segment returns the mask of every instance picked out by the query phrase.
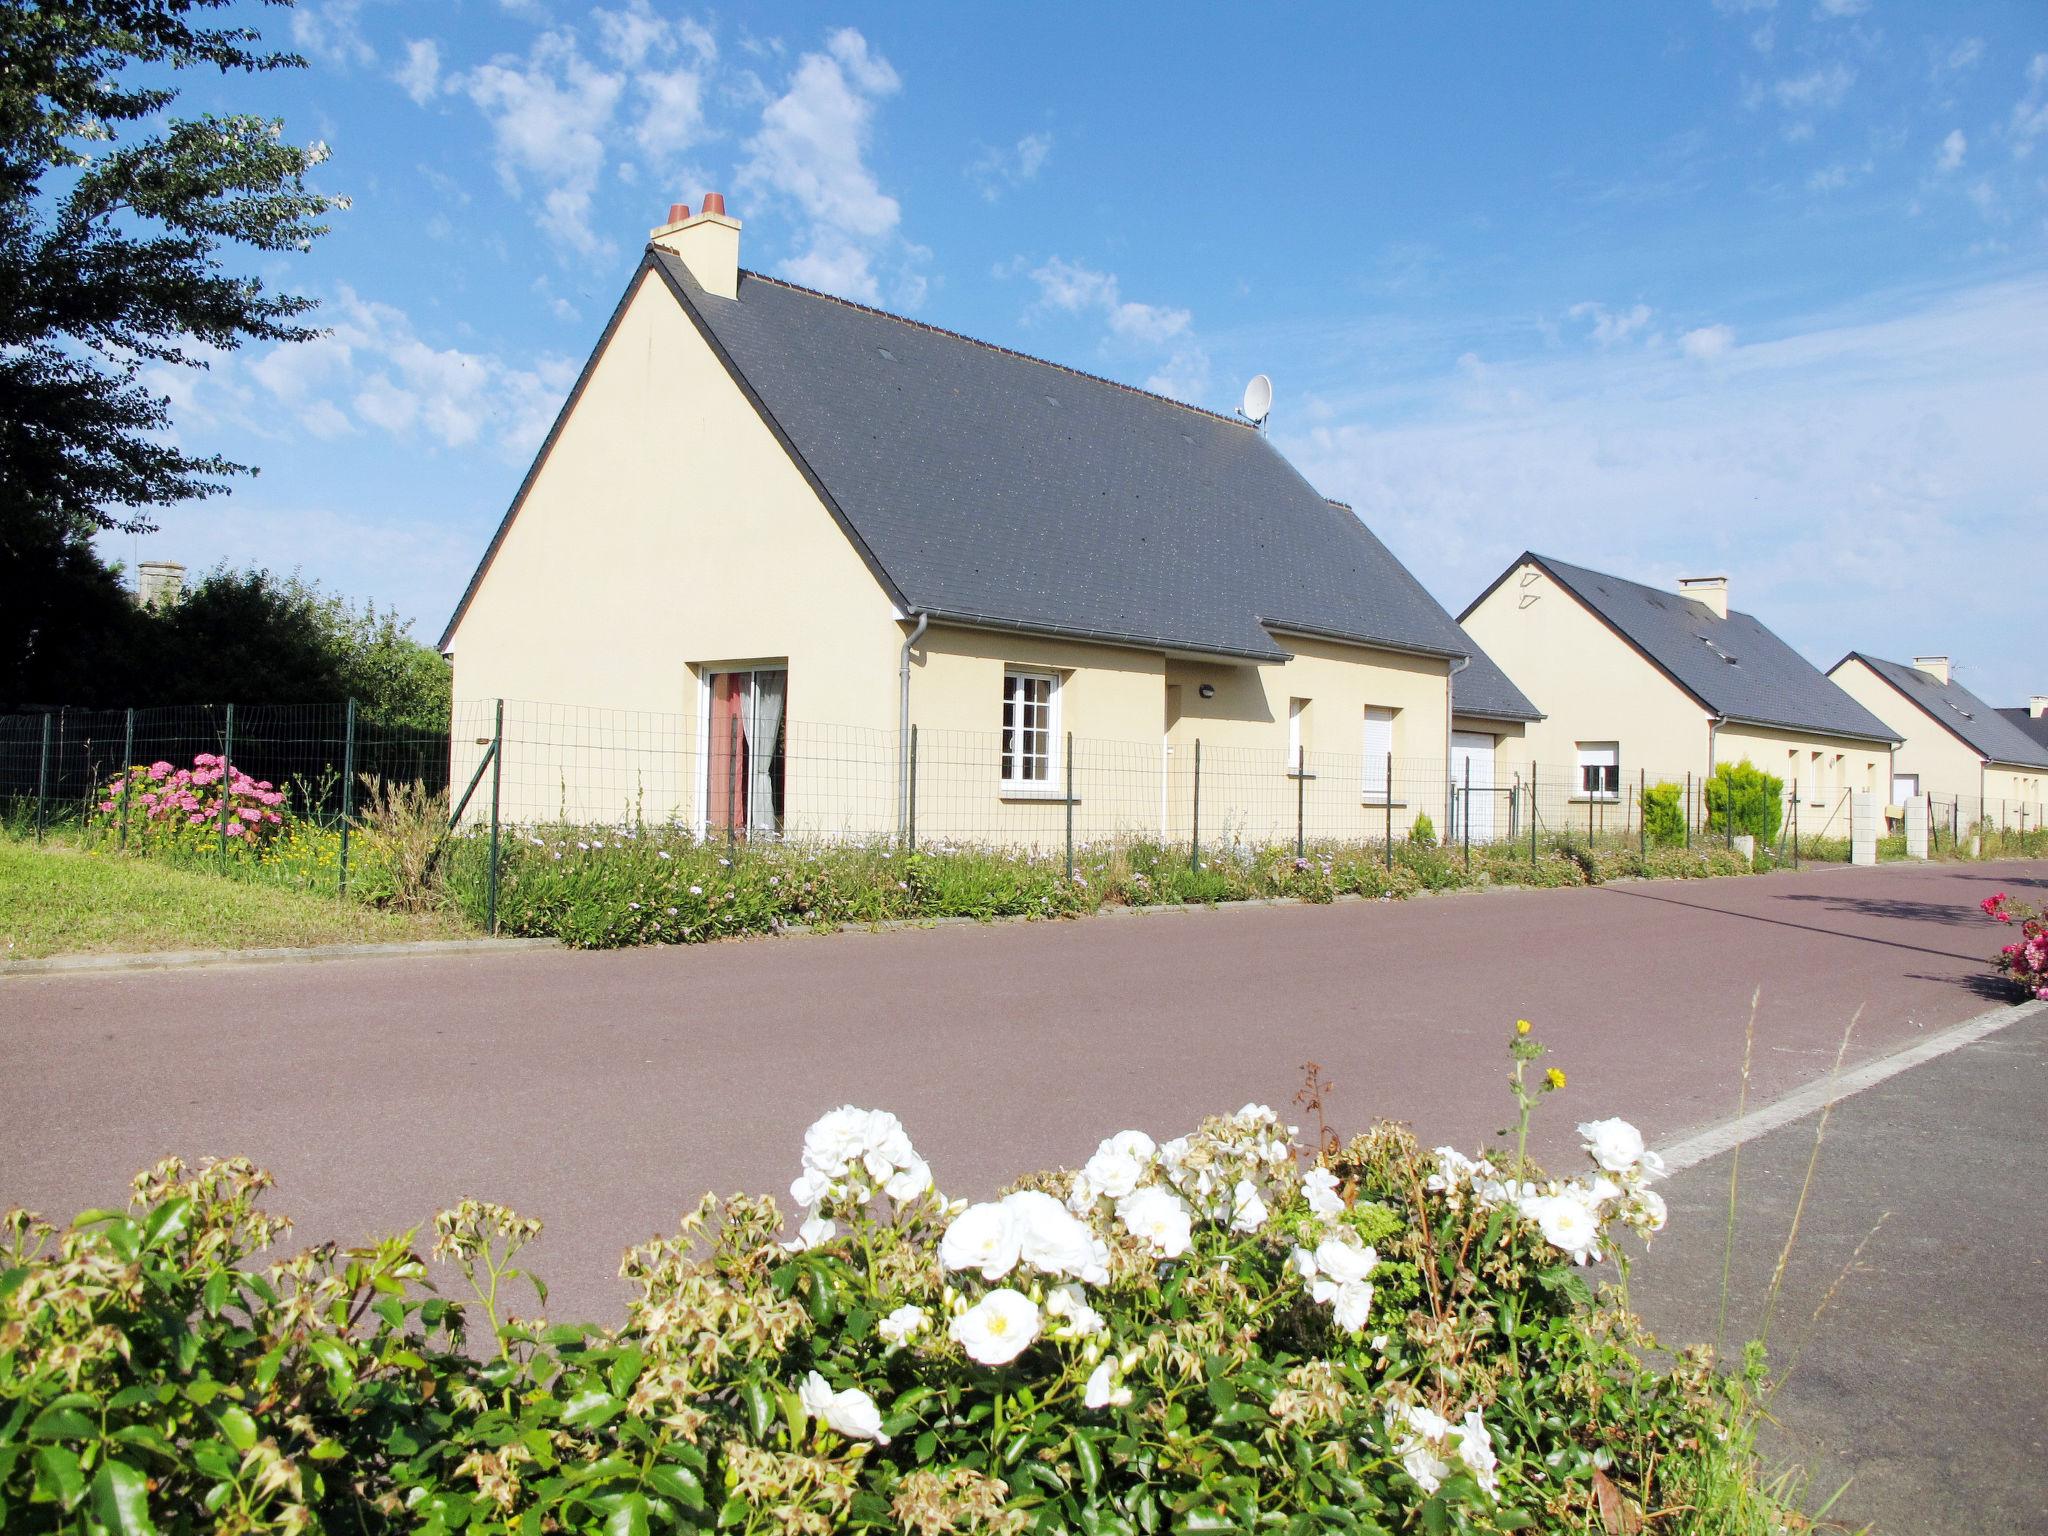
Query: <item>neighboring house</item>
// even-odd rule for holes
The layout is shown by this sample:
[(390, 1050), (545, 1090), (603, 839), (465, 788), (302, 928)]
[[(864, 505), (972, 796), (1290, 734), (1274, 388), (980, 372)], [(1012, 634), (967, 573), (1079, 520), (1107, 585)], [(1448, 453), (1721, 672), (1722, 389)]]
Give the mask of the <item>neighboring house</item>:
[(1902, 736), (1893, 760), (1891, 798), (1896, 803), (1927, 792), (1944, 801), (1962, 800), (1967, 821), (1972, 803), (1982, 802), (1995, 822), (2000, 802), (2011, 802), (2013, 818), (2025, 806), (2030, 826), (2040, 824), (2039, 806), (2048, 787), (2048, 745), (1956, 682), (1947, 656), (1922, 656), (1907, 665), (1852, 651), (1828, 671), (1829, 678)]
[(1996, 713), (2014, 724), (2044, 748), (2048, 748), (2048, 695), (2031, 695), (2028, 705), (2020, 707), (2000, 707)]
[[(1454, 674), (1451, 767), (1453, 809), (1469, 804), (1472, 840), (1485, 841), (1516, 835), (1514, 786), (1519, 780), (1519, 765), (1528, 759), (1526, 736), (1528, 728), (1544, 716), (1477, 643), (1471, 643), (1471, 661)], [(1455, 815), (1448, 829), (1452, 838), (1459, 835), (1462, 823)]]
[(1725, 577), (1690, 578), (1670, 592), (1525, 552), (1459, 616), (1464, 628), (1545, 713), (1525, 730), (1526, 754), (1541, 770), (1562, 767), (1574, 801), (1631, 799), (1638, 783), (1698, 779), (1723, 762), (1748, 761), (1782, 779), (1825, 817), (1804, 822), (1802, 832), (1845, 831), (1844, 790), (1886, 791), (1896, 732), (1845, 693), (1753, 616), (1729, 608)]
[[(524, 728), (505, 770), (560, 794), (563, 814), (678, 816), (705, 830), (891, 833), (909, 815), (908, 728), (921, 731), (919, 829), (929, 836), (1044, 837), (1063, 814), (1072, 733), (1080, 831), (1183, 835), (1192, 817), (1194, 745), (1207, 753), (1200, 811), (1204, 831), (1293, 832), (1298, 805), (1318, 831), (1378, 831), (1383, 814), (1446, 811), (1453, 673), (1478, 696), (1467, 752), (1535, 713), (1352, 511), (1323, 499), (1253, 425), (741, 269), (739, 224), (710, 198), (699, 215), (679, 206), (651, 243), (443, 635), (459, 698), (533, 700), (681, 717), (654, 747), (645, 729), (624, 760), (580, 718)], [(1313, 784), (1289, 777), (1305, 756)]]

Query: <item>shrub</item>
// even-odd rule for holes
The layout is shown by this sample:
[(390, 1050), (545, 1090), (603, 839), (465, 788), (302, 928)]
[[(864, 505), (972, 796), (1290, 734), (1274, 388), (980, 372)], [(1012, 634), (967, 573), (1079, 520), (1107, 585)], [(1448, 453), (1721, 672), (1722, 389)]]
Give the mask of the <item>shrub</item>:
[(1704, 785), (1709, 831), (1727, 835), (1731, 816), (1734, 834), (1755, 836), (1760, 846), (1774, 845), (1783, 814), (1783, 782), (1746, 761), (1719, 764)]
[(116, 832), (125, 814), (130, 845), (141, 851), (173, 851), (217, 841), (224, 833), (239, 850), (260, 850), (276, 837), (284, 823), (285, 794), (266, 780), (258, 780), (213, 753), (198, 753), (189, 768), (180, 768), (167, 761), (131, 766), (104, 786), (87, 821), (91, 830), (100, 833)]
[(1644, 838), (1651, 846), (1683, 845), (1686, 836), (1685, 815), (1682, 787), (1667, 780), (1643, 788), (1640, 795), (1640, 810)]
[(1993, 920), (2006, 925), (2018, 924), (2019, 936), (2000, 950), (1997, 968), (2022, 996), (2048, 1000), (2048, 916), (2039, 909), (2012, 901), (2002, 892), (1984, 900), (1980, 908)]
[(422, 781), (388, 782), (371, 773), (360, 776), (364, 794), (352, 846), (351, 892), (374, 905), (417, 911), (433, 906), (438, 898), (438, 882), (433, 862), (448, 828), (447, 794), (428, 791)]
[(1437, 846), (1438, 838), (1432, 821), (1426, 812), (1417, 815), (1410, 829), (1409, 841), (1418, 847), (1425, 848), (1433, 848)]
[[(62, 1234), (17, 1211), (0, 1239), (0, 1488), (10, 1531), (504, 1532), (787, 1531), (1458, 1531), (1632, 1529), (1701, 1530), (1756, 1493), (1747, 1417), (1703, 1350), (1660, 1370), (1620, 1295), (1591, 1293), (1582, 1266), (1663, 1225), (1656, 1159), (1623, 1121), (1581, 1125), (1590, 1170), (1570, 1179), (1419, 1146), (1404, 1128), (1385, 1124), (1309, 1164), (1273, 1111), (1252, 1104), (1161, 1146), (1136, 1130), (1108, 1138), (1075, 1174), (1039, 1174), (981, 1205), (945, 1201), (894, 1115), (844, 1108), (810, 1127), (792, 1197), (806, 1217), (792, 1239), (772, 1198), (709, 1199), (623, 1261), (633, 1297), (620, 1330), (513, 1319), (518, 1254), (540, 1226), (502, 1207), (469, 1200), (435, 1217), (433, 1251), (474, 1298), (460, 1304), (431, 1293), (411, 1236), (260, 1263), (285, 1224), (257, 1207), (269, 1179), (245, 1162), (161, 1165), (137, 1180), (131, 1212), (87, 1211)], [(1518, 1036), (1514, 1080), (1523, 1115), (1563, 1074), (1525, 1090), (1521, 1074), (1541, 1049)]]

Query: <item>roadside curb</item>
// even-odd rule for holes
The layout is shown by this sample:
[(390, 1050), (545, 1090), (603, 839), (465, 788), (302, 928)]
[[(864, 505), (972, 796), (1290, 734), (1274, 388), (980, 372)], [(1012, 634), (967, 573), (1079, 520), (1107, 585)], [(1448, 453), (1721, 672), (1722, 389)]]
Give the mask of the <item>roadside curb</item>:
[(1759, 1137), (1854, 1096), (1908, 1070), (1975, 1043), (2007, 1027), (2048, 1011), (2048, 1001), (2035, 1000), (1993, 1008), (1902, 1048), (1802, 1087), (1771, 1103), (1694, 1132), (1659, 1149), (1668, 1170), (1675, 1173), (1698, 1165)]
[(479, 938), (205, 951), (173, 951), (109, 954), (84, 954), (0, 962), (0, 980), (10, 976), (63, 975), (250, 965), (263, 965), (361, 959), (444, 956), (561, 948), (559, 941), (549, 938)]

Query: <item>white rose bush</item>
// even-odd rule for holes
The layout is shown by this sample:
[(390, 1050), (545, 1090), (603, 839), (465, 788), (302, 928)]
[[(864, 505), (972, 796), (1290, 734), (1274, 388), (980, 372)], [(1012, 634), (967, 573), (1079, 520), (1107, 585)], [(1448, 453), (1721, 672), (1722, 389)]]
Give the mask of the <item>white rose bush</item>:
[[(805, 1136), (791, 1206), (745, 1195), (703, 1200), (675, 1232), (627, 1252), (628, 1321), (614, 1330), (506, 1316), (515, 1255), (539, 1224), (475, 1201), (437, 1217), (434, 1252), (474, 1294), (467, 1306), (429, 1290), (409, 1237), (265, 1265), (255, 1255), (282, 1230), (252, 1203), (268, 1181), (246, 1164), (165, 1165), (138, 1182), (135, 1215), (92, 1212), (61, 1234), (17, 1212), (0, 1231), (0, 1522), (19, 1530), (563, 1531), (1054, 1533), (1719, 1530), (1709, 1496), (1753, 1456), (1738, 1393), (1699, 1352), (1659, 1369), (1617, 1293), (1588, 1281), (1663, 1224), (1656, 1158), (1624, 1121), (1585, 1123), (1586, 1171), (1556, 1178), (1515, 1157), (1426, 1150), (1396, 1124), (1306, 1148), (1274, 1111), (1254, 1103), (1164, 1142), (1136, 1129), (1106, 1137), (1073, 1171), (1030, 1175), (991, 1201), (948, 1200), (895, 1115), (845, 1106), (821, 1116)], [(1521, 1033), (1517, 1066), (1540, 1050)]]

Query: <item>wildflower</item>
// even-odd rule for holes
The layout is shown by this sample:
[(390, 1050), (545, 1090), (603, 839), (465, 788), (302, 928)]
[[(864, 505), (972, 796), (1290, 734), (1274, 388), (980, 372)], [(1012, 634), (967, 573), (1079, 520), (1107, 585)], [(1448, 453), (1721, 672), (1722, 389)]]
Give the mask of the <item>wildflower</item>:
[(1091, 1410), (1128, 1405), (1132, 1400), (1132, 1392), (1116, 1378), (1114, 1371), (1115, 1360), (1106, 1358), (1097, 1365), (1085, 1384), (1083, 1398), (1084, 1407)]
[(672, 855), (666, 850), (657, 850), (657, 857), (662, 860), (667, 861), (672, 860)]
[(849, 1439), (861, 1439), (884, 1445), (889, 1444), (889, 1436), (883, 1432), (881, 1415), (877, 1404), (867, 1393), (857, 1388), (848, 1388), (835, 1393), (820, 1372), (812, 1370), (799, 1390), (799, 1400), (806, 1414)]
[(1566, 1074), (1560, 1069), (1553, 1067), (1546, 1070), (1545, 1078), (1547, 1086), (1553, 1090), (1563, 1089), (1567, 1083)]
[(1328, 1168), (1317, 1167), (1304, 1176), (1302, 1183), (1304, 1197), (1312, 1213), (1323, 1218), (1340, 1214), (1344, 1208), (1344, 1202), (1338, 1191), (1338, 1179)]
[(1600, 1259), (1600, 1227), (1597, 1212), (1581, 1193), (1569, 1191), (1541, 1196), (1522, 1202), (1523, 1213), (1536, 1222), (1545, 1240), (1579, 1265)]
[(1646, 1150), (1641, 1132), (1629, 1122), (1615, 1117), (1581, 1124), (1577, 1128), (1584, 1141), (1585, 1149), (1599, 1167), (1612, 1173), (1647, 1178), (1660, 1176), (1664, 1171), (1663, 1161), (1656, 1153)]
[(927, 1311), (915, 1305), (905, 1304), (894, 1309), (877, 1324), (878, 1335), (890, 1345), (900, 1347), (929, 1327), (930, 1319)]
[(703, 891), (701, 886), (693, 884), (689, 888), (689, 894), (693, 896), (701, 896)]
[(1139, 1189), (1116, 1203), (1117, 1215), (1131, 1234), (1149, 1244), (1157, 1256), (1166, 1259), (1178, 1258), (1187, 1251), (1192, 1239), (1192, 1219), (1186, 1204), (1174, 1192), (1155, 1186)]
[(1023, 1237), (1014, 1211), (1001, 1204), (982, 1203), (970, 1206), (950, 1223), (940, 1241), (939, 1256), (942, 1268), (951, 1271), (972, 1269), (980, 1272), (985, 1280), (998, 1280), (1009, 1274), (1020, 1258)]
[(1023, 1353), (1039, 1335), (1041, 1323), (1039, 1307), (1019, 1291), (1005, 1287), (988, 1292), (977, 1304), (953, 1318), (948, 1333), (978, 1363), (994, 1366), (1007, 1364)]
[(1526, 1036), (1531, 1032), (1532, 1028), (1531, 1022), (1526, 1019), (1517, 1019), (1515, 1026), (1516, 1035)]

